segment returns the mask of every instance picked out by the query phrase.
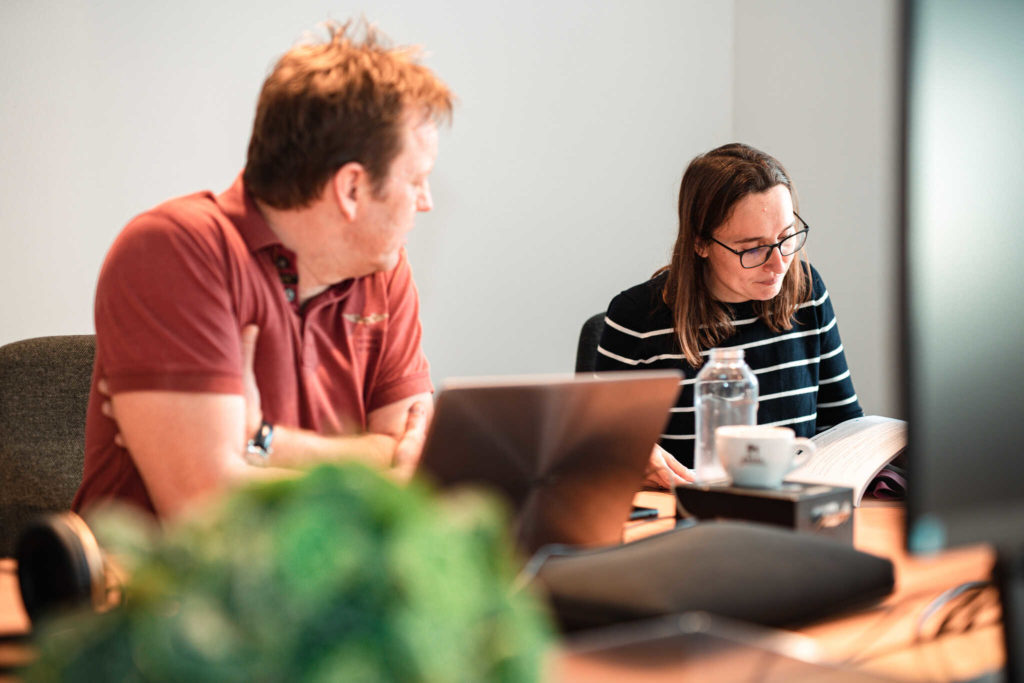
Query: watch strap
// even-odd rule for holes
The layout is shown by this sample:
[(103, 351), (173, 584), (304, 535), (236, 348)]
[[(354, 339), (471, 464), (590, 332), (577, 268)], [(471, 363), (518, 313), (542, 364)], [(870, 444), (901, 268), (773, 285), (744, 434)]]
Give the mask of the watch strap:
[(260, 427), (252, 438), (248, 442), (246, 446), (245, 453), (246, 460), (249, 464), (263, 467), (267, 466), (269, 460), (269, 456), (273, 453), (272, 444), (274, 436), (274, 428), (272, 424), (265, 420), (263, 420)]

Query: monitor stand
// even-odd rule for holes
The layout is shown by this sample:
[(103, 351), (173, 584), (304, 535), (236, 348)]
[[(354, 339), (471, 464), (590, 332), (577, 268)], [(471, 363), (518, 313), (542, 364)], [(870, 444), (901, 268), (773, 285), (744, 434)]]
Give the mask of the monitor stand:
[(999, 590), (1002, 612), (1006, 661), (1005, 666), (1005, 683), (1024, 683), (1024, 550), (1020, 547), (1013, 548), (1001, 547), (997, 549), (997, 556), (993, 574), (994, 580)]

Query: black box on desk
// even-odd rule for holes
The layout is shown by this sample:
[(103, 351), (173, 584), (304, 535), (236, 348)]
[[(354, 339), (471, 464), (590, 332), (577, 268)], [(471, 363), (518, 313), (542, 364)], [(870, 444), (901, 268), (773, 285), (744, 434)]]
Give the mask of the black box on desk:
[(704, 519), (730, 519), (752, 521), (776, 525), (803, 532), (809, 532), (853, 545), (853, 491), (849, 488), (791, 482), (785, 482), (779, 489), (762, 489), (735, 487), (727, 482), (718, 483), (678, 485), (675, 490), (682, 514)]

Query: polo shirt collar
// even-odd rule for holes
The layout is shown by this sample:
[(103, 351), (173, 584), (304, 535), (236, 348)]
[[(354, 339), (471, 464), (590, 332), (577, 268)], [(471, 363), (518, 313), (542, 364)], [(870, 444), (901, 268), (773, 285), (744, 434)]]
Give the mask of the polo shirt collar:
[(265, 248), (281, 244), (280, 240), (270, 228), (263, 217), (250, 194), (245, 189), (241, 173), (228, 190), (217, 196), (216, 201), (224, 213), (236, 227), (246, 243), (249, 249), (253, 253)]
[[(231, 187), (216, 197), (216, 202), (241, 235), (252, 254), (267, 248), (278, 247), (290, 258), (289, 269), (294, 269), (295, 255), (285, 247), (266, 222), (250, 194), (246, 190), (240, 173)], [(353, 286), (354, 280), (350, 278), (334, 284), (314, 299), (322, 301), (328, 301), (346, 296)], [(282, 267), (276, 264), (280, 275)], [(283, 283), (287, 289), (289, 283)], [(294, 307), (299, 310), (297, 302)]]

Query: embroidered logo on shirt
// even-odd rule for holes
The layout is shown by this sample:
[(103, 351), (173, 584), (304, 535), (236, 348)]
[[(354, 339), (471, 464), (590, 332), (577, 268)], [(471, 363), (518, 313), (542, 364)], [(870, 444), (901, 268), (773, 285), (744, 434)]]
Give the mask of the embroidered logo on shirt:
[(357, 325), (365, 325), (380, 322), (388, 319), (389, 315), (388, 313), (374, 313), (366, 316), (350, 313), (346, 313), (342, 315), (346, 320)]
[(351, 331), (352, 338), (355, 348), (360, 354), (371, 355), (379, 352), (383, 344), (384, 326), (376, 324), (386, 321), (389, 317), (389, 313), (375, 313), (364, 315), (353, 313), (344, 313), (343, 318), (355, 326)]

